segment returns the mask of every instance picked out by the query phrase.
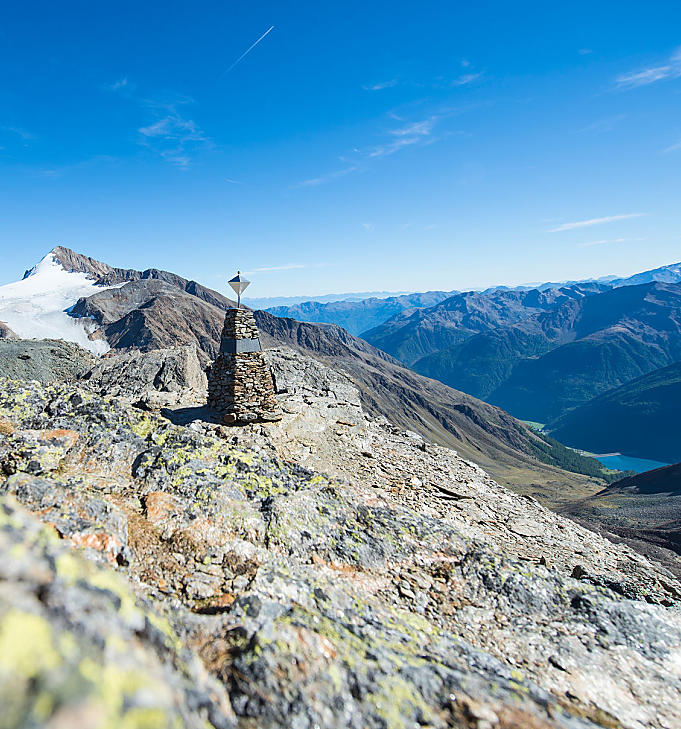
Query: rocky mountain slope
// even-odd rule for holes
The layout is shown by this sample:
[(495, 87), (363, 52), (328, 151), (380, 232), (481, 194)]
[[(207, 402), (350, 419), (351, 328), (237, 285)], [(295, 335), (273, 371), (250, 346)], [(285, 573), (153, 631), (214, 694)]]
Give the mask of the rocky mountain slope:
[(292, 351), (269, 352), (285, 417), (280, 423), (231, 428), (216, 424), (201, 403), (164, 410), (166, 417), (130, 406), (131, 398), (102, 397), (90, 388), (2, 380), (0, 394), (0, 550), (13, 558), (0, 560), (0, 693), (4, 726), (135, 727), (338, 727), (405, 729), (417, 726), (507, 729), (669, 728), (681, 722), (678, 700), (681, 585), (674, 576), (624, 546), (614, 544), (497, 485), (483, 471), (452, 453), (363, 412), (359, 393), (348, 378)]
[[(598, 490), (598, 483), (588, 476), (568, 473), (560, 469), (561, 459), (545, 453), (539, 437), (506, 413), (409, 370), (389, 356), (334, 325), (309, 324), (276, 317), (266, 312), (255, 312), (263, 341), (268, 346), (286, 345), (312, 355), (350, 374), (361, 391), (365, 406), (372, 414), (384, 416), (441, 444), (452, 447), (489, 470), (501, 481), (556, 502), (563, 501), (565, 491), (583, 496)], [(57, 248), (51, 254), (70, 275), (88, 276), (93, 284), (106, 287), (71, 303), (69, 310), (73, 320), (89, 322), (93, 329), (90, 336), (116, 351), (143, 351), (192, 345), (196, 347), (201, 365), (205, 367), (217, 354), (225, 309), (234, 303), (216, 292), (171, 273), (151, 269), (144, 272), (115, 268), (63, 248)]]
[(678, 573), (681, 548), (681, 463), (627, 477), (613, 483), (597, 494), (565, 506), (562, 511), (591, 528), (619, 536), (643, 554), (656, 559)]
[(623, 452), (633, 456), (639, 455), (668, 463), (681, 461), (681, 439), (679, 435), (679, 413), (681, 409), (681, 361), (667, 367), (652, 372), (606, 393), (567, 413), (549, 425), (549, 430), (558, 440), (572, 446), (578, 446), (596, 453)]
[(383, 298), (373, 297), (360, 300), (346, 300), (331, 302), (308, 301), (297, 304), (270, 307), (266, 310), (276, 316), (290, 318), (306, 322), (331, 323), (339, 325), (354, 335), (359, 335), (398, 315), (425, 307), (430, 307), (450, 297), (454, 292), (431, 291), (422, 293), (408, 294)]
[(443, 351), (423, 357), (412, 365), (416, 370), (506, 409), (517, 417), (546, 423), (608, 390), (626, 383), (659, 367), (663, 367), (681, 359), (681, 285), (652, 283), (638, 286), (627, 286), (563, 303), (553, 311), (534, 316), (514, 325), (479, 334)]
[(610, 490), (622, 490), (634, 494), (662, 494), (681, 495), (681, 462), (672, 465), (621, 479), (611, 485)]
[(86, 371), (94, 365), (98, 359), (91, 353), (72, 343), (59, 340), (31, 340), (5, 339), (0, 341), (0, 375), (17, 379), (34, 379), (43, 383), (58, 382), (77, 379), (79, 374)]

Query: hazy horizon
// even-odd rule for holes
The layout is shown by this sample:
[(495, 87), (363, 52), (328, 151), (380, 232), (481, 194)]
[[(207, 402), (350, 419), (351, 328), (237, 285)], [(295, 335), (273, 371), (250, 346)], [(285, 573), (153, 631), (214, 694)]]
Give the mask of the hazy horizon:
[[(328, 297), (334, 300), (341, 300), (343, 296), (361, 298), (380, 298), (432, 291), (474, 291), (500, 287), (532, 287), (550, 283), (561, 283), (572, 281), (600, 280), (610, 278), (624, 278), (645, 271), (681, 263), (681, 256), (679, 261), (670, 261), (659, 266), (633, 270), (626, 269), (615, 273), (609, 272), (594, 276), (575, 278), (550, 278), (540, 281), (522, 281), (514, 283), (502, 282), (494, 282), (483, 285), (472, 285), (460, 287), (451, 287), (404, 290), (394, 291), (384, 290), (362, 291), (341, 291), (337, 292), (321, 291), (317, 293), (303, 292), (284, 296), (263, 294), (255, 295), (261, 287), (257, 279), (257, 273), (242, 272), (246, 275), (256, 275), (256, 280), (251, 282), (248, 291), (242, 298), (246, 302), (273, 300), (280, 300), (281, 304), (293, 304), (292, 300), (303, 301)], [(196, 279), (200, 283), (232, 297), (233, 293), (227, 284), (227, 276), (221, 284), (215, 285)], [(28, 271), (45, 256), (41, 257), (24, 268), (16, 278), (0, 281), (0, 286), (20, 280)], [(154, 264), (137, 269), (156, 268), (168, 271), (190, 279), (185, 273)], [(103, 259), (97, 259), (116, 267), (127, 268), (126, 264)], [(74, 252), (95, 258), (85, 251), (77, 250)], [(48, 251), (43, 255), (48, 255)]]

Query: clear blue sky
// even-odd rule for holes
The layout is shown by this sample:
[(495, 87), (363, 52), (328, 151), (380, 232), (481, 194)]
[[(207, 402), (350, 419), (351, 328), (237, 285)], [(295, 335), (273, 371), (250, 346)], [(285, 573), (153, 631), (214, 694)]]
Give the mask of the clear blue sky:
[[(162, 267), (224, 290), (224, 280), (238, 268), (251, 274), (253, 296), (311, 294), (343, 291), (448, 289), (629, 273), (681, 260), (681, 5), (675, 0), (656, 2), (355, 2), (330, 3), (126, 2), (57, 2), (5, 3), (0, 13), (0, 283), (12, 281), (57, 243), (117, 265), (137, 268)], [(275, 27), (234, 66), (234, 62), (271, 27)]]

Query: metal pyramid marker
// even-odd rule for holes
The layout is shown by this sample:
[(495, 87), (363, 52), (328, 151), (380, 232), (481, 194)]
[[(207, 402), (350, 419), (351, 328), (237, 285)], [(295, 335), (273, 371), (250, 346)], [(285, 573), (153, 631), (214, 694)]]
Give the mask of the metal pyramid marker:
[(237, 308), (240, 308), (240, 301), (241, 295), (250, 284), (251, 282), (247, 280), (242, 276), (240, 271), (238, 271), (236, 276), (228, 281), (229, 284), (237, 295), (238, 299), (237, 304)]

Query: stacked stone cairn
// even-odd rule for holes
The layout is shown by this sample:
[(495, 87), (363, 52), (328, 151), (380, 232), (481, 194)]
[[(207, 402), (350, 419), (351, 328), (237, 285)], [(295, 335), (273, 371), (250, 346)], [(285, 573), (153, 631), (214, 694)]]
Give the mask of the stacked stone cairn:
[(282, 416), (275, 398), (272, 374), (261, 350), (259, 333), (252, 311), (244, 309), (229, 309), (226, 313), (222, 335), (220, 351), (211, 368), (208, 380), (208, 405), (220, 413), (224, 423), (229, 424), (280, 420)]

